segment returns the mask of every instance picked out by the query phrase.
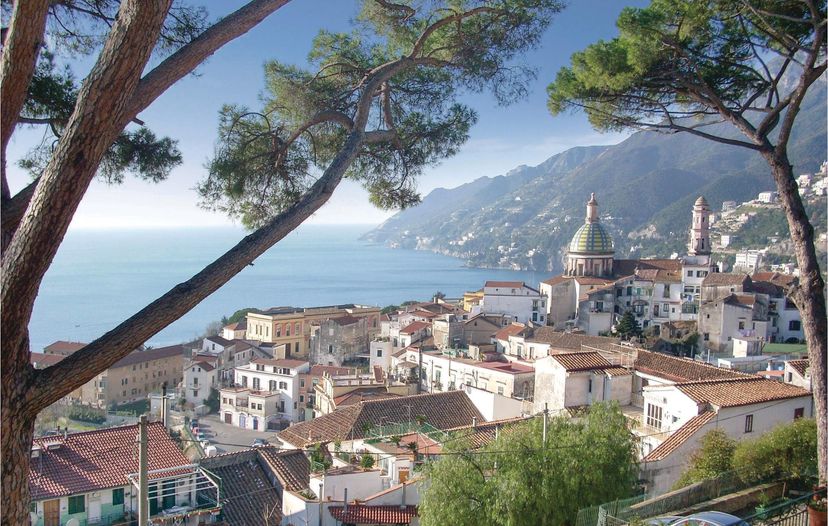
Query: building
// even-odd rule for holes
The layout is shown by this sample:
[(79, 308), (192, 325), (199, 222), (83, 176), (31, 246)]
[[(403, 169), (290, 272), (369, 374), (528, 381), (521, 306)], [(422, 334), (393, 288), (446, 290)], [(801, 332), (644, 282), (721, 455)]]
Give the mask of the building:
[(79, 350), (84, 347), (86, 343), (66, 341), (57, 341), (43, 348), (44, 354), (51, 355), (67, 356)]
[(566, 258), (566, 267), (565, 276), (612, 276), (615, 251), (611, 237), (603, 225), (599, 222), (598, 203), (593, 192), (588, 202), (585, 223), (577, 231), (570, 242)]
[[(29, 470), (29, 489), (31, 497), (32, 526), (55, 526), (71, 524), (122, 524), (137, 519), (138, 472), (139, 466), (135, 442), (139, 426), (131, 425), (34, 439)], [(161, 423), (150, 423), (148, 427), (149, 509), (153, 524), (186, 525), (191, 526), (214, 522), (221, 509), (219, 487), (202, 470), (187, 459)], [(196, 499), (196, 487), (201, 492), (201, 499)]]
[(227, 340), (244, 340), (246, 336), (246, 319), (238, 322), (227, 325), (223, 327), (221, 336)]
[(758, 199), (757, 199), (760, 203), (771, 204), (775, 204), (778, 199), (778, 193), (775, 191), (766, 191), (758, 193)]
[(369, 341), (369, 319), (365, 317), (355, 317), (349, 315), (311, 323), (310, 352), (310, 362), (314, 364), (320, 364), (332, 366), (366, 365), (368, 361)]
[(149, 394), (161, 392), (164, 386), (171, 390), (177, 387), (182, 378), (184, 355), (184, 348), (180, 345), (159, 348), (133, 351), (81, 387), (80, 403), (105, 408), (146, 399)]
[(301, 358), (309, 355), (312, 322), (320, 322), (331, 319), (349, 316), (366, 319), (369, 335), (369, 341), (379, 330), (380, 309), (376, 307), (346, 304), (340, 305), (308, 308), (286, 307), (276, 307), (257, 312), (251, 312), (247, 314), (246, 339), (277, 345), (285, 345), (285, 358), (293, 357)]
[(588, 406), (601, 401), (617, 401), (621, 406), (630, 404), (632, 389), (632, 372), (628, 369), (612, 363), (595, 351), (578, 351), (574, 352), (553, 354), (535, 361), (534, 367), (535, 379), (535, 410), (547, 409), (555, 414), (567, 409)]
[(209, 355), (195, 355), (185, 366), (182, 377), (181, 392), (187, 403), (194, 407), (198, 407), (204, 405), (204, 401), (209, 397), (212, 389), (216, 389), (220, 386), (216, 366), (216, 357)]
[(736, 253), (733, 269), (734, 272), (740, 272), (753, 273), (757, 271), (762, 267), (763, 251), (759, 250), (744, 250)]
[(331, 413), (338, 408), (358, 403), (365, 400), (374, 400), (412, 394), (416, 391), (416, 386), (401, 382), (394, 382), (387, 380), (381, 368), (377, 367), (370, 373), (360, 373), (356, 370), (351, 370), (344, 373), (340, 372), (324, 372), (319, 382), (314, 385), (314, 417)]
[(784, 382), (808, 390), (812, 390), (811, 381), (811, 376), (808, 359), (799, 359), (795, 360), (789, 360), (784, 363)]
[(300, 395), (304, 395), (301, 385), (300, 375), (309, 371), (309, 365), (306, 361), (287, 359), (255, 359), (249, 364), (235, 369), (235, 387), (228, 387), (220, 390), (220, 413), (224, 422), (243, 428), (262, 431), (281, 428), (289, 423), (302, 420), (305, 415), (305, 408), (300, 406)]
[(510, 317), (515, 321), (523, 323), (533, 323), (546, 324), (546, 301), (539, 291), (519, 281), (487, 281), (483, 288), (483, 299), (480, 305), (481, 313), (491, 315), (502, 315)]

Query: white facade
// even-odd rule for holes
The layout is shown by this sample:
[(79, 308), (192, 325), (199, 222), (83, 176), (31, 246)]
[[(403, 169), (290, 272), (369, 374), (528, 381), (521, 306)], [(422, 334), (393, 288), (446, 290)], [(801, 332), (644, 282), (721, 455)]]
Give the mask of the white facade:
[(765, 192), (760, 192), (758, 195), (758, 201), (762, 203), (771, 204), (776, 203), (778, 195), (776, 191), (767, 191)]
[(734, 272), (738, 272), (755, 273), (762, 265), (763, 252), (759, 250), (745, 250), (737, 253), (735, 257), (735, 261), (733, 269)]
[(547, 409), (555, 414), (567, 408), (585, 406), (601, 401), (614, 400), (621, 405), (629, 404), (632, 390), (632, 374), (607, 374), (604, 369), (597, 369), (581, 371), (567, 371), (553, 355), (535, 361), (535, 381), (536, 389), (534, 402), (537, 412)]
[(533, 322), (543, 325), (546, 320), (546, 299), (539, 291), (520, 282), (490, 282), (486, 283), (483, 289), (483, 299), (481, 303), (481, 312), (487, 314), (499, 314), (511, 316), (516, 321), (523, 323)]
[(214, 366), (206, 362), (195, 361), (190, 363), (184, 368), (182, 388), (186, 401), (196, 406), (203, 405), (203, 401), (208, 398), (211, 388), (218, 387), (217, 372)]
[(391, 367), (391, 355), (393, 351), (393, 345), (389, 338), (371, 341), (370, 343), (369, 350), (369, 366), (372, 371), (375, 366), (380, 367), (387, 376), (390, 373)]
[(300, 374), (309, 372), (309, 362), (288, 359), (278, 360), (270, 360), (258, 359), (245, 366), (237, 367), (234, 372), (235, 383), (236, 387), (220, 390), (221, 404), (220, 413), (223, 421), (240, 427), (262, 431), (278, 424), (300, 421), (304, 415), (304, 409), (299, 401), (300, 393)]

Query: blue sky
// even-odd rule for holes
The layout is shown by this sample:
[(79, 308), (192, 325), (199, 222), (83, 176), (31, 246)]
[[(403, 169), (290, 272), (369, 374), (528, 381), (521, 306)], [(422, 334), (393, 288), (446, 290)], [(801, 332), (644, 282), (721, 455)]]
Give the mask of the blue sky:
[[(132, 179), (117, 187), (94, 182), (73, 220), (72, 228), (130, 228), (224, 225), (232, 223), (223, 215), (198, 209), (193, 187), (205, 175), (204, 164), (214, 149), (218, 110), (224, 103), (238, 103), (256, 107), (263, 84), (263, 63), (273, 58), (303, 66), (313, 37), (319, 29), (347, 30), (358, 6), (346, 0), (294, 0), (244, 36), (225, 46), (190, 76), (173, 86), (140, 116), (155, 133), (177, 139), (185, 160), (164, 183), (152, 184)], [(599, 39), (611, 38), (617, 34), (614, 22), (622, 8), (631, 3), (606, 0), (573, 0), (547, 30), (540, 48), (524, 56), (523, 62), (538, 69), (538, 79), (532, 84), (529, 97), (506, 107), (499, 107), (490, 94), (468, 94), (463, 100), (477, 111), (480, 117), (467, 142), (458, 155), (427, 171), (418, 184), (423, 196), (436, 187), (453, 187), (482, 176), (498, 176), (522, 164), (534, 165), (571, 146), (616, 143), (624, 138), (619, 135), (601, 135), (592, 130), (583, 115), (551, 117), (545, 108), (545, 87), (574, 52)], [(362, 187), (345, 181), (333, 197), (309, 222), (318, 223), (350, 223), (377, 224), (392, 214), (372, 208)], [(18, 129), (9, 147), (9, 159), (19, 158), (43, 133), (38, 130)], [(212, 18), (221, 17), (243, 2), (209, 2), (207, 6)], [(29, 175), (10, 165), (10, 184), (14, 192), (29, 182)], [(82, 60), (75, 65), (79, 78), (90, 61)]]

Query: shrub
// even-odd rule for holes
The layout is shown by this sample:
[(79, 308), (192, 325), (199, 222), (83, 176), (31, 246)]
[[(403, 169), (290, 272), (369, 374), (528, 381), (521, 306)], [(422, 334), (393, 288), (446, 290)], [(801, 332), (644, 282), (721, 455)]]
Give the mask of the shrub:
[(360, 466), (363, 468), (367, 469), (371, 469), (374, 465), (375, 461), (373, 456), (369, 454), (365, 454), (361, 456)]
[(105, 423), (106, 419), (106, 413), (105, 411), (82, 405), (70, 405), (66, 413), (67, 417), (73, 420), (97, 424)]
[(780, 478), (801, 478), (817, 473), (817, 429), (815, 420), (801, 418), (789, 423), (781, 424), (755, 439), (740, 442), (734, 453), (733, 465), (742, 480), (749, 483)]

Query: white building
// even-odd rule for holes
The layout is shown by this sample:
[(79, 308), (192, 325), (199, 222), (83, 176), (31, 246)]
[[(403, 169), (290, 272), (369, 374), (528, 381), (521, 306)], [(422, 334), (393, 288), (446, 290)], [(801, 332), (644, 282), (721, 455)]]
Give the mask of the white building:
[(579, 352), (554, 354), (535, 361), (535, 408), (539, 411), (547, 409), (554, 414), (569, 408), (587, 406), (597, 402), (613, 400), (622, 405), (630, 404), (632, 389), (632, 372), (628, 369), (614, 365), (597, 352)]
[(203, 405), (205, 399), (209, 397), (212, 388), (217, 388), (219, 384), (215, 365), (216, 359), (211, 356), (202, 356), (196, 355), (185, 367), (183, 373), (182, 391), (186, 401), (196, 407)]
[(738, 272), (754, 273), (762, 267), (763, 251), (759, 250), (745, 250), (736, 253), (733, 271)]
[(511, 316), (516, 321), (523, 323), (531, 323), (545, 324), (546, 318), (546, 300), (539, 291), (519, 281), (486, 281), (483, 290), (483, 299), (481, 303), (481, 312), (487, 314), (499, 314)]
[(808, 359), (801, 359), (797, 360), (789, 360), (785, 362), (784, 371), (784, 382), (790, 384), (806, 389), (810, 391), (812, 389), (811, 382), (811, 376)]
[(299, 375), (309, 371), (309, 362), (289, 359), (256, 359), (249, 364), (235, 369), (235, 387), (221, 389), (220, 394), (221, 400), (220, 413), (224, 422), (244, 428), (263, 431), (267, 429), (276, 429), (285, 424), (302, 420), (305, 413), (299, 402), (299, 396), (305, 392), (301, 388)]
[(777, 203), (778, 193), (774, 191), (767, 191), (758, 193), (758, 201), (762, 203), (768, 204), (772, 204)]

